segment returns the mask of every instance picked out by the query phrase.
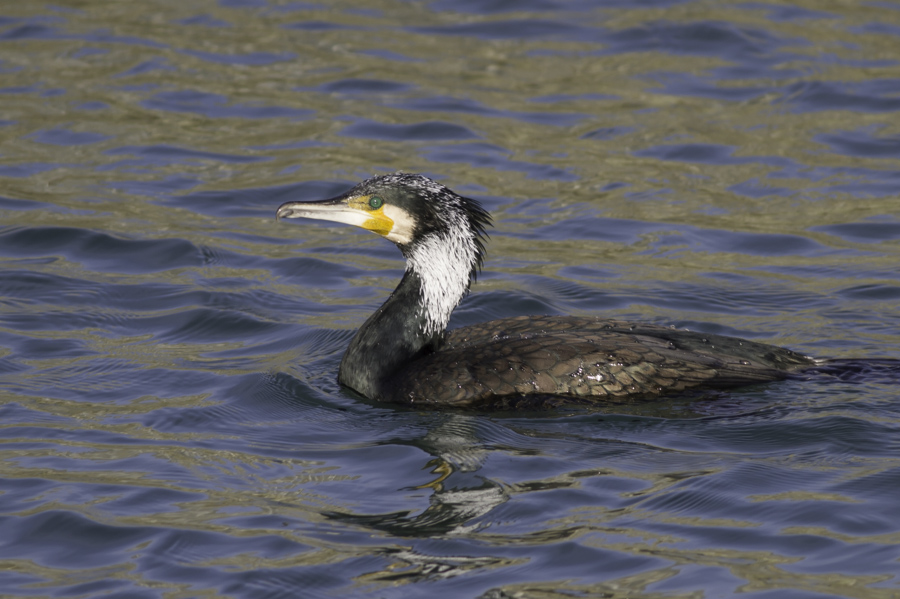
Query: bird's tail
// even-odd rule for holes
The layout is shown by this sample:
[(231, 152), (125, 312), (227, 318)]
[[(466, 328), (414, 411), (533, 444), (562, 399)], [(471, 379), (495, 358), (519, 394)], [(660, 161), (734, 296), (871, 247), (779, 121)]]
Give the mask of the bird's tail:
[(819, 375), (828, 376), (846, 382), (895, 384), (900, 383), (900, 359), (892, 359), (888, 358), (880, 359), (850, 358), (848, 359), (827, 359), (817, 360), (815, 365), (801, 371), (800, 376)]

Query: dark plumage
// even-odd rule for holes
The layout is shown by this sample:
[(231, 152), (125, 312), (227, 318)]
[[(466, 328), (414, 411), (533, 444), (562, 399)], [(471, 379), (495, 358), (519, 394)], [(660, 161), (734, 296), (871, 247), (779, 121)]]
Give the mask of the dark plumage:
[(396, 243), (407, 260), (405, 276), (385, 303), (363, 323), (343, 357), (338, 381), (371, 399), (426, 406), (513, 406), (542, 403), (547, 397), (565, 397), (582, 402), (615, 398), (655, 396), (697, 388), (725, 388), (783, 379), (792, 372), (816, 365), (814, 359), (777, 347), (726, 336), (709, 335), (651, 325), (583, 317), (536, 316), (502, 319), (446, 332), (451, 312), (467, 292), (483, 261), (485, 230), (491, 218), (478, 202), (458, 195), (425, 176), (399, 173), (368, 179), (337, 198), (314, 202), (287, 202), (278, 209), (277, 218), (314, 218), (347, 223), (371, 230)]

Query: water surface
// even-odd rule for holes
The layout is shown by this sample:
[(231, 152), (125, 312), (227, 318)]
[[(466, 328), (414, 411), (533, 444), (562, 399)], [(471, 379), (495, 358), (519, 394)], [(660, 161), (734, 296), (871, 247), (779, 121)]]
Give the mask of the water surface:
[(740, 336), (837, 358), (900, 358), (900, 10), (892, 3), (482, 1), (281, 3), (260, 1), (90, 2), (6, 5), (0, 17), (0, 582), (4, 595), (35, 597), (639, 597), (896, 597), (900, 590), (900, 408), (896, 374), (882, 369), (846, 379), (822, 376), (697, 397), (523, 414), (417, 412), (368, 402), (336, 385), (337, 363), (353, 332), (393, 288), (405, 268), (394, 246), (362, 231), (321, 222), (274, 222), (274, 210), (283, 200), (328, 197), (377, 172), (419, 171), (483, 202), (496, 216), (484, 273), (454, 316), (453, 326), (520, 314), (600, 314)]

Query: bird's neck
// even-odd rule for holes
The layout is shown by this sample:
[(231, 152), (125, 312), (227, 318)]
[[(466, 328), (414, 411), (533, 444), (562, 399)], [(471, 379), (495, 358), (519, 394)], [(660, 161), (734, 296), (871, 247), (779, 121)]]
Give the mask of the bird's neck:
[(377, 399), (383, 395), (392, 375), (405, 365), (440, 348), (451, 313), (468, 291), (474, 258), (455, 244), (444, 240), (437, 240), (432, 243), (426, 241), (405, 252), (407, 259), (407, 269), (402, 280), (386, 302), (368, 318), (358, 331), (343, 357), (339, 373), (339, 381), (366, 396)]

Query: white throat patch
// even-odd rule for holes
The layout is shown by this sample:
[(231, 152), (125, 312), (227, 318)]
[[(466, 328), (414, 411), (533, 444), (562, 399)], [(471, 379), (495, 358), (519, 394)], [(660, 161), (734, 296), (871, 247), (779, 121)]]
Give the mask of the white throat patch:
[[(407, 269), (416, 272), (422, 280), (421, 297), (425, 320), (424, 333), (430, 335), (442, 332), (448, 325), (452, 312), (467, 292), (470, 282), (470, 274), (477, 257), (477, 249), (473, 239), (467, 235), (451, 234), (442, 236), (434, 235), (420, 242), (408, 257)], [(464, 230), (460, 227), (454, 230)]]
[(392, 204), (385, 204), (383, 209), (384, 215), (391, 219), (393, 223), (391, 230), (385, 237), (387, 239), (397, 244), (404, 245), (411, 243), (416, 224), (415, 219), (407, 211)]

